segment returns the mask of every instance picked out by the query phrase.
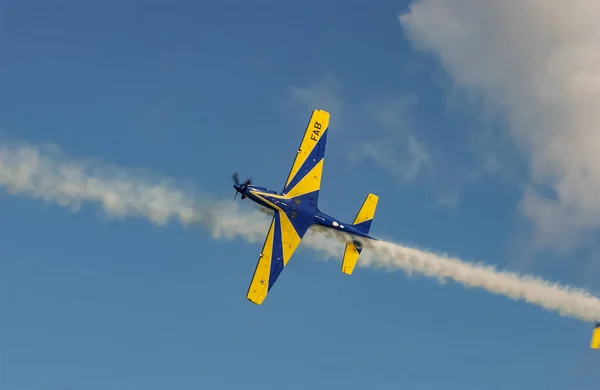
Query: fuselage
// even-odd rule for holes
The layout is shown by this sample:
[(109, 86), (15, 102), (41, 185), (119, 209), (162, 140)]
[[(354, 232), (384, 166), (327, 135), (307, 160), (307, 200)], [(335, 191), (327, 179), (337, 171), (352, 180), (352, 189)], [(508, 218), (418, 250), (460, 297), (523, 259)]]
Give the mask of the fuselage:
[(262, 187), (249, 185), (245, 187), (235, 183), (234, 188), (243, 195), (258, 204), (274, 211), (282, 211), (294, 218), (300, 218), (311, 223), (350, 234), (375, 240), (375, 238), (356, 229), (351, 223), (347, 223), (333, 217), (319, 210), (318, 207), (311, 206), (305, 203), (299, 202), (297, 198), (287, 198), (284, 194)]

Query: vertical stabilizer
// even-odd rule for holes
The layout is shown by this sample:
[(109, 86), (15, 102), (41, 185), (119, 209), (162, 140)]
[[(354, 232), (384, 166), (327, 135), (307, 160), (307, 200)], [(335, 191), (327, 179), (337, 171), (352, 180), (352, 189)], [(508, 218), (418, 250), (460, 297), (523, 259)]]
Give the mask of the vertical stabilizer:
[(374, 217), (378, 202), (378, 196), (372, 194), (368, 194), (360, 209), (355, 218), (352, 226), (364, 234), (368, 234), (371, 226), (372, 221)]

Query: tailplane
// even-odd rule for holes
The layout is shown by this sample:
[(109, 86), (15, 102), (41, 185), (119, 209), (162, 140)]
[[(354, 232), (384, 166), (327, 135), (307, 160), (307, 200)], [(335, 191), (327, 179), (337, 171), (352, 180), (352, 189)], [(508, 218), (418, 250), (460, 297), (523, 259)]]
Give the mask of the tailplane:
[[(371, 225), (376, 209), (378, 201), (378, 197), (373, 194), (369, 194), (366, 198), (356, 216), (352, 225), (355, 229), (366, 235), (369, 233)], [(351, 275), (355, 267), (362, 249), (362, 244), (356, 240), (347, 243), (345, 249), (341, 270), (346, 274)]]
[(593, 333), (590, 347), (594, 349), (600, 349), (600, 322), (595, 324), (597, 325), (596, 326)]

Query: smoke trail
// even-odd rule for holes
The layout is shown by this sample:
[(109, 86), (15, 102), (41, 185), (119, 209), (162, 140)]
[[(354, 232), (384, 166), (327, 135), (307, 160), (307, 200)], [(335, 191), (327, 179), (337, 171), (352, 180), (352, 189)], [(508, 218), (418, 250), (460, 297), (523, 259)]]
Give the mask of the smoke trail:
[[(208, 229), (214, 238), (231, 238), (240, 237), (249, 242), (263, 242), (269, 222), (269, 213), (264, 210), (249, 212), (240, 212), (232, 202), (216, 202), (192, 190), (185, 191), (171, 181), (156, 177), (145, 171), (126, 170), (91, 160), (81, 161), (69, 160), (62, 157), (56, 148), (15, 145), (0, 146), (0, 186), (5, 187), (8, 192), (21, 194), (59, 204), (77, 211), (84, 202), (98, 202), (108, 217), (121, 218), (132, 216), (144, 217), (161, 226), (173, 218), (184, 225), (199, 224)], [(415, 272), (442, 280), (449, 278), (468, 287), (480, 287), (491, 293), (500, 294), (512, 299), (520, 300), (585, 321), (600, 321), (600, 300), (585, 291), (555, 284), (533, 277), (498, 271), (489, 266), (466, 263), (460, 260), (388, 242), (375, 242), (365, 241), (364, 245), (370, 248), (362, 253), (359, 266), (394, 270), (403, 269), (408, 275)], [(313, 227), (303, 242), (328, 258), (340, 259), (346, 237), (342, 234), (328, 229)]]

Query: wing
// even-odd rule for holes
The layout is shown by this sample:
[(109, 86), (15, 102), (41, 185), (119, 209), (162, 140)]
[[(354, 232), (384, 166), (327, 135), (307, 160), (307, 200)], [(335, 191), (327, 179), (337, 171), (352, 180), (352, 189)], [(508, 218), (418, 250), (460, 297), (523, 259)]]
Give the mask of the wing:
[(258, 305), (262, 304), (268, 293), (300, 243), (308, 228), (305, 224), (293, 223), (283, 211), (277, 211), (274, 216), (270, 226), (250, 285), (247, 294), (247, 299)]
[(290, 171), (284, 188), (283, 193), (291, 197), (297, 197), (309, 194), (307, 197), (309, 204), (315, 207), (317, 206), (322, 174), (330, 114), (322, 110), (313, 110), (312, 114)]

